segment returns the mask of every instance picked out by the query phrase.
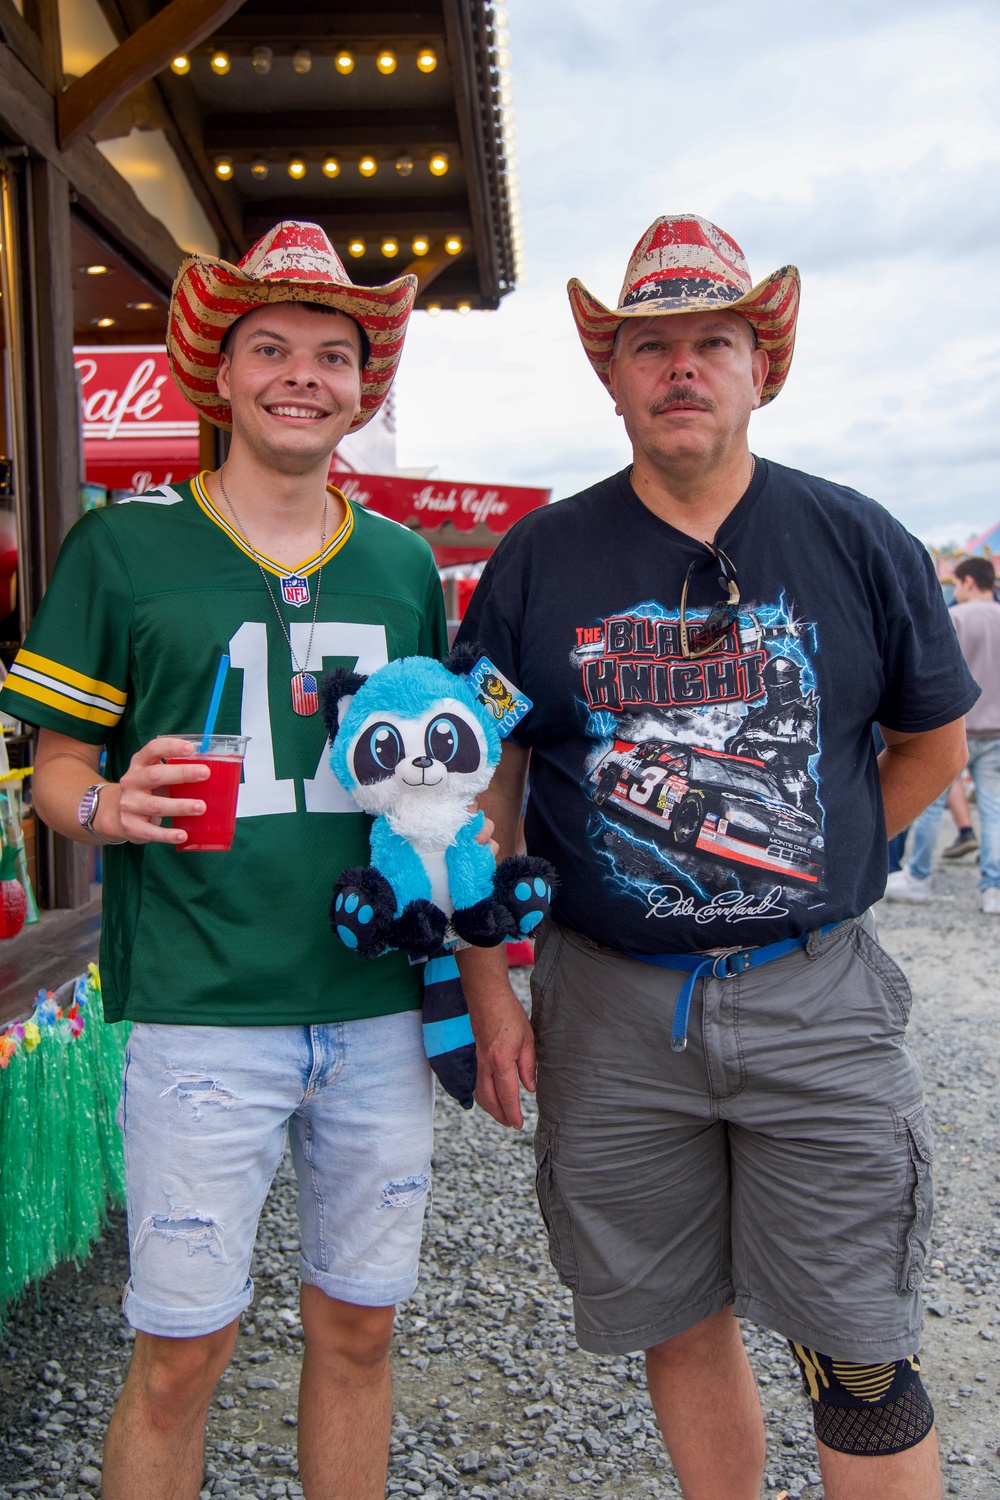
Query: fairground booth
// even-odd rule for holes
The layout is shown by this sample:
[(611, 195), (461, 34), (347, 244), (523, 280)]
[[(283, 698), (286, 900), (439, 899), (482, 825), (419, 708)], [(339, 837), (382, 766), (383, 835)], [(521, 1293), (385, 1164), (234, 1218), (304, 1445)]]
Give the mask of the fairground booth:
[[(184, 255), (196, 251), (236, 260), (279, 219), (302, 218), (321, 223), (355, 281), (374, 285), (409, 271), (418, 277), (417, 315), (477, 316), (514, 290), (522, 265), (506, 15), (487, 0), (370, 0), (292, 0), (283, 7), (252, 0), (0, 0), (0, 663), (10, 665), (45, 589), (63, 536), (85, 509), (216, 463), (225, 455), (221, 433), (195, 420), (167, 373), (163, 344), (170, 287)], [(67, 1134), (61, 1159), (104, 1162), (70, 1219), (44, 1161), (22, 1154), (32, 1187), (0, 1167), (0, 1302), (63, 1255), (81, 1253), (120, 1183), (106, 1102), (115, 1092), (124, 1028), (100, 1028), (95, 973), (100, 920), (100, 866), (97, 852), (55, 836), (36, 820), (31, 803), (32, 732), (26, 725), (5, 722), (0, 767), (0, 1133), (30, 1139), (32, 1115), (44, 1098), (50, 1151), (59, 1150), (54, 1117), (62, 1107)], [(391, 405), (382, 421), (343, 445), (332, 476), (351, 496), (426, 532), (439, 553), (454, 620), (462, 586), (512, 520), (547, 494), (443, 480), (396, 470)]]
[(954, 584), (954, 567), (964, 558), (972, 556), (984, 556), (992, 562), (1000, 575), (1000, 519), (980, 534), (970, 539), (964, 548), (933, 549), (939, 580), (949, 597)]

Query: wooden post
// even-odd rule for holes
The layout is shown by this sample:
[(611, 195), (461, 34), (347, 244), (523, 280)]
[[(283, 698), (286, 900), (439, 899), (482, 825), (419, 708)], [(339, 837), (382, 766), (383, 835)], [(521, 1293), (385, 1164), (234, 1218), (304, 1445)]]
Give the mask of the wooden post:
[[(41, 521), (36, 536), (45, 582), (50, 579), (61, 541), (80, 513), (80, 423), (78, 391), (73, 361), (73, 311), (70, 188), (67, 178), (49, 161), (37, 159), (30, 162), (30, 246), (25, 268), (31, 308), (31, 348), (28, 415), (32, 508)], [(43, 885), (48, 906), (79, 907), (89, 900), (90, 849), (46, 831)]]
[(200, 471), (213, 470), (217, 467), (219, 460), (217, 454), (217, 435), (219, 430), (203, 416), (199, 416), (198, 421), (199, 446), (198, 459), (198, 466)]
[(79, 491), (81, 467), (79, 398), (73, 359), (74, 319), (73, 307), (70, 190), (66, 177), (50, 163), (36, 159), (30, 163), (31, 243), (27, 270), (31, 292), (34, 336), (31, 427), (34, 432), (36, 481), (43, 519), (43, 571), (47, 583), (63, 538), (79, 514)]
[(28, 15), (33, 9), (36, 13), (35, 24), (42, 44), (45, 85), (55, 98), (64, 88), (64, 77), (62, 63), (62, 47), (58, 0), (34, 0), (28, 11)]

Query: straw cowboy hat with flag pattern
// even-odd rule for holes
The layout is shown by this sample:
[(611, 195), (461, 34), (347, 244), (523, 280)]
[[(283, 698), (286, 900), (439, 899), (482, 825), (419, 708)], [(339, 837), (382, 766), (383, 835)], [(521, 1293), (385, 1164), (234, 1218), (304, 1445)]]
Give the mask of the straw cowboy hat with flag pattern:
[(167, 348), (172, 373), (183, 395), (207, 419), (221, 428), (231, 428), (231, 408), (218, 392), (216, 383), (222, 341), (231, 326), (245, 313), (267, 304), (292, 301), (318, 304), (346, 314), (359, 324), (369, 344), (361, 375), (361, 408), (349, 431), (356, 431), (372, 418), (384, 402), (396, 372), (417, 287), (417, 278), (407, 274), (385, 285), (371, 288), (354, 286), (324, 231), (315, 223), (282, 220), (245, 254), (237, 266), (211, 256), (195, 255), (184, 261), (175, 280), (169, 312)]
[(627, 319), (724, 309), (738, 314), (750, 323), (771, 364), (760, 404), (773, 400), (784, 383), (792, 358), (801, 284), (796, 266), (784, 266), (754, 287), (740, 245), (711, 222), (694, 214), (659, 217), (642, 237), (629, 262), (617, 308), (611, 310), (589, 293), (578, 279), (570, 280), (568, 290), (572, 312), (587, 356), (602, 382), (610, 389), (609, 368), (616, 330)]

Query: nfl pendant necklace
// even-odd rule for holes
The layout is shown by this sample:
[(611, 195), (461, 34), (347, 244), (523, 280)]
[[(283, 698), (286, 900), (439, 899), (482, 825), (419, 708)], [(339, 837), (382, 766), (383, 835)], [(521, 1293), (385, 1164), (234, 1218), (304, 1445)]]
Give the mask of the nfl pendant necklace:
[[(239, 521), (225, 486), (222, 467), (217, 474), (223, 495), (237, 531), (256, 562), (288, 646), (295, 671), (291, 677), (292, 706), (295, 713), (304, 716), (315, 714), (319, 709), (318, 686), (315, 675), (308, 670), (318, 612), (322, 575), (322, 563), (316, 575), (316, 593), (305, 660), (301, 668), (295, 655), (290, 636), (259, 554), (250, 541)], [(305, 587), (305, 597), (298, 600), (289, 596), (289, 602), (299, 603), (308, 601), (308, 581), (296, 574), (289, 574), (282, 578), (282, 593), (286, 597), (286, 583), (290, 585), (291, 595)], [(322, 555), (327, 533), (327, 497), (325, 492), (321, 540), (319, 551)]]

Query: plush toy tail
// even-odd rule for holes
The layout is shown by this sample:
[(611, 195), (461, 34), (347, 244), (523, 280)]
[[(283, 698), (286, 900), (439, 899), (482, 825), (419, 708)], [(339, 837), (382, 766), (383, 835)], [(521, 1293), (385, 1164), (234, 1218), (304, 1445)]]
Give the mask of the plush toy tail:
[(454, 954), (443, 946), (428, 958), (424, 971), (423, 1034), (425, 1051), (432, 1069), (446, 1091), (466, 1109), (472, 1109), (477, 1072), (475, 1042)]

